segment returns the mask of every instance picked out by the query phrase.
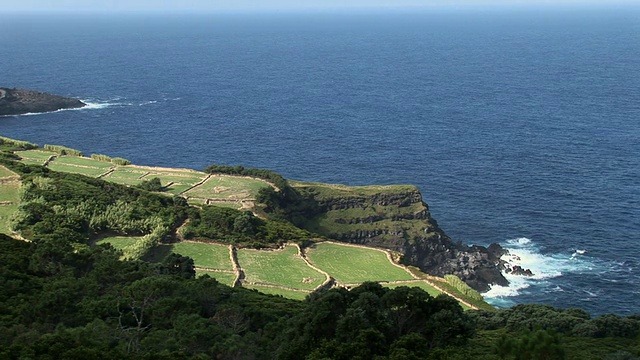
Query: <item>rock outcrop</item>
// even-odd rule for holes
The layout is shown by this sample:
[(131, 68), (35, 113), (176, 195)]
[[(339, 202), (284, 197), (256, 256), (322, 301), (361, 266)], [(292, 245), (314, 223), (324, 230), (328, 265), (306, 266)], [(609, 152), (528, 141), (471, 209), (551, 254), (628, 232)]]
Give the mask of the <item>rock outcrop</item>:
[(18, 89), (0, 88), (0, 116), (27, 114), (28, 113), (38, 113), (55, 111), (65, 109), (83, 108), (86, 104), (79, 100), (71, 98), (59, 96), (31, 90)]
[(411, 186), (367, 187), (353, 187), (351, 193), (348, 186), (335, 191), (336, 185), (297, 183), (294, 186), (312, 196), (320, 209), (317, 215), (306, 224), (307, 229), (340, 241), (388, 249), (401, 253), (403, 264), (418, 266), (423, 272), (436, 276), (454, 274), (478, 291), (487, 291), (492, 283), (505, 286), (509, 284), (502, 272), (506, 266), (505, 262), (500, 259), (507, 251), (497, 244), (493, 244), (487, 248), (482, 246), (467, 246), (448, 237), (431, 216), (428, 207), (417, 188)]

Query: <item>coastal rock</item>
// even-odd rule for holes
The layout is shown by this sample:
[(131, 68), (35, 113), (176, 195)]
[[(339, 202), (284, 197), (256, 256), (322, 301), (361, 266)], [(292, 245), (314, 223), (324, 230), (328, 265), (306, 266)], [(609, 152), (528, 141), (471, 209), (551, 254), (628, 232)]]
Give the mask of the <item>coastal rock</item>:
[(402, 254), (402, 262), (407, 265), (414, 265), (429, 275), (440, 276), (454, 274), (478, 291), (485, 292), (494, 284), (506, 287), (509, 283), (502, 273), (506, 263), (500, 258), (508, 252), (496, 243), (487, 248), (482, 246), (467, 246), (448, 237), (431, 216), (428, 207), (417, 188), (408, 186), (388, 187), (375, 191), (364, 188), (349, 190), (349, 187), (332, 188), (317, 184), (310, 185), (299, 183), (298, 188), (313, 196), (313, 203), (319, 207), (315, 215), (305, 226), (310, 230), (339, 241), (393, 250)]
[(80, 108), (87, 105), (81, 101), (76, 99), (30, 90), (18, 89), (0, 88), (0, 116), (27, 114), (28, 113), (36, 113), (49, 112), (58, 110)]

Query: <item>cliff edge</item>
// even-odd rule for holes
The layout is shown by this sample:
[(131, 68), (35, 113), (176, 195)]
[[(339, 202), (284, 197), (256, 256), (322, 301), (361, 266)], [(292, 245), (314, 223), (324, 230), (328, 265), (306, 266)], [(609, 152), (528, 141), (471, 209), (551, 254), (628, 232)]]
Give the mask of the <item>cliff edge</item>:
[(58, 110), (80, 108), (87, 105), (81, 101), (73, 98), (65, 97), (31, 90), (19, 89), (0, 88), (0, 116), (14, 115), (18, 115), (30, 113), (36, 113), (49, 112)]
[(494, 284), (506, 286), (508, 282), (502, 273), (504, 265), (500, 258), (506, 251), (497, 244), (493, 244), (487, 248), (482, 246), (467, 246), (448, 237), (431, 216), (428, 206), (423, 200), (420, 192), (415, 186), (405, 185), (381, 186), (350, 186), (290, 181), (292, 187), (316, 209), (311, 217), (308, 211), (306, 219), (300, 226), (306, 229), (339, 241), (387, 249), (400, 253), (402, 263), (419, 267), (423, 272), (436, 276), (454, 274), (476, 290), (483, 292), (488, 290), (490, 285)]

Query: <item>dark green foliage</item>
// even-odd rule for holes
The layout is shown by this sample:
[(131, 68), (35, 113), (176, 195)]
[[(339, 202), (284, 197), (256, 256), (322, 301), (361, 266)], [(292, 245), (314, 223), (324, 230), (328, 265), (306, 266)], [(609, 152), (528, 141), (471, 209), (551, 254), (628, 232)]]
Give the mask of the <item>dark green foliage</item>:
[(158, 177), (154, 177), (154, 178), (147, 180), (144, 181), (136, 186), (136, 187), (141, 189), (143, 190), (155, 192), (162, 191), (164, 187), (163, 185), (162, 187), (161, 181)]
[(255, 216), (249, 211), (242, 211), (229, 208), (212, 206), (205, 206), (199, 211), (192, 210), (189, 215), (190, 221), (184, 229), (183, 236), (187, 238), (209, 239), (218, 242), (225, 242), (239, 245), (257, 247), (267, 247), (281, 244), (288, 241), (303, 242), (311, 237), (309, 233), (290, 224), (268, 220), (264, 220)]
[(291, 319), (285, 331), (278, 338), (279, 346), (276, 357), (284, 359), (296, 359), (301, 354), (311, 353), (310, 358), (353, 359), (369, 359), (379, 356), (394, 356), (421, 357), (434, 349), (452, 345), (462, 345), (473, 333), (473, 324), (456, 301), (445, 296), (434, 298), (419, 288), (399, 287), (395, 289), (385, 288), (376, 283), (365, 283), (350, 291), (336, 289), (313, 294), (307, 300), (305, 309), (302, 313)]
[(538, 329), (552, 330), (562, 334), (586, 337), (615, 337), (634, 338), (640, 334), (640, 320), (635, 316), (623, 317), (615, 315), (604, 315), (593, 319), (583, 310), (574, 308), (564, 309), (556, 309), (549, 305), (529, 304), (520, 304), (509, 309), (499, 310), (494, 312), (476, 311), (470, 313), (480, 329), (492, 330), (505, 327), (509, 330), (518, 332), (527, 330), (532, 331)]
[(291, 187), (287, 187), (280, 191), (276, 191), (271, 187), (260, 189), (256, 197), (256, 201), (264, 205), (265, 209), (271, 219), (283, 222), (290, 222), (299, 227), (304, 228), (307, 221), (323, 211), (314, 197), (314, 193), (307, 189), (298, 190)]

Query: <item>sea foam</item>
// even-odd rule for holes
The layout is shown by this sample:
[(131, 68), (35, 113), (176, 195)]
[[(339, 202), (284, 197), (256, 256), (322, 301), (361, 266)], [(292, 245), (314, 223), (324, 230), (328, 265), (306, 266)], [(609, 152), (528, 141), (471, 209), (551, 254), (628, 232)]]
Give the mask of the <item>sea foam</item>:
[(506, 261), (509, 267), (519, 266), (525, 269), (530, 269), (534, 275), (532, 276), (515, 275), (508, 273), (502, 273), (510, 284), (506, 286), (493, 285), (488, 292), (483, 294), (487, 301), (498, 307), (514, 305), (508, 298), (520, 295), (524, 290), (533, 286), (543, 286), (555, 291), (564, 290), (552, 280), (569, 273), (581, 273), (592, 271), (594, 267), (590, 260), (584, 256), (588, 250), (580, 249), (574, 249), (567, 253), (545, 254), (535, 242), (528, 238), (522, 237), (505, 241), (502, 245), (509, 253), (502, 256), (502, 260)]

